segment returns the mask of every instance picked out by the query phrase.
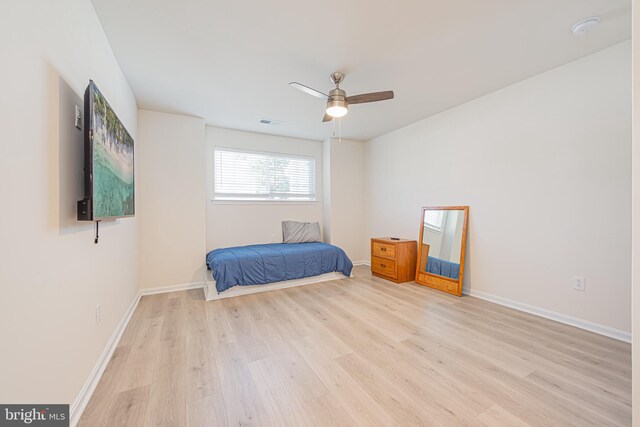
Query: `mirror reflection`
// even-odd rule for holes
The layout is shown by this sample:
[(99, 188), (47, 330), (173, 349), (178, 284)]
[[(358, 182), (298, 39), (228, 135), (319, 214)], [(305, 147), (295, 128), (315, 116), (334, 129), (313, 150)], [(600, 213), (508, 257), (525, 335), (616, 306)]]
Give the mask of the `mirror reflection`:
[(453, 210), (427, 209), (424, 214), (423, 225), (423, 238), (421, 244), (419, 270), (425, 272), (458, 280), (460, 273), (460, 260), (462, 249), (464, 218), (465, 220), (464, 210)]

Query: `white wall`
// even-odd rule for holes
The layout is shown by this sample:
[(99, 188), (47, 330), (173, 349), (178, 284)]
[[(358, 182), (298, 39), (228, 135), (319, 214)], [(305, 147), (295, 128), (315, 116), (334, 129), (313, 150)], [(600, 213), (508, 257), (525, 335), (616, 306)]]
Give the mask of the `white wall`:
[[(433, 230), (428, 227), (424, 226), (423, 229), (423, 242), (429, 245), (429, 256), (441, 258), (440, 254), (442, 245), (443, 233), (439, 233)], [(418, 235), (417, 241), (419, 237), (418, 233)]]
[[(53, 403), (73, 403), (118, 324), (137, 293), (138, 239), (138, 217), (102, 223), (99, 244), (94, 244), (94, 224), (75, 222), (75, 202), (83, 197), (82, 134), (72, 127), (74, 102), (79, 102), (89, 79), (93, 78), (136, 142), (137, 109), (134, 97), (114, 57), (90, 1), (86, 0), (4, 2), (0, 16), (0, 55), (2, 62), (0, 97), (0, 198), (2, 205), (0, 228), (0, 334), (3, 343), (0, 353), (0, 403), (48, 402)], [(102, 303), (102, 323), (96, 326), (96, 303)]]
[(205, 130), (204, 119), (194, 117), (140, 110), (139, 115), (138, 166), (138, 217), (140, 221), (140, 288), (152, 288), (173, 285), (202, 282), (202, 267), (204, 263), (206, 245)]
[[(465, 288), (571, 316), (621, 331), (630, 331), (631, 156), (630, 42), (625, 42), (372, 140), (366, 145), (366, 211), (370, 216), (368, 234), (418, 238), (421, 205), (470, 205), (470, 211)], [(586, 293), (571, 289), (574, 274), (586, 277)]]
[(329, 239), (325, 234), (325, 241), (342, 248), (352, 261), (367, 261), (367, 253), (364, 249), (363, 242), (370, 242), (365, 234), (364, 185), (364, 143), (341, 139), (331, 138), (323, 142), (325, 166), (330, 165), (325, 171), (324, 182), (325, 198), (324, 202), (325, 222), (325, 227), (329, 232)]
[(632, 330), (633, 334), (632, 345), (632, 396), (633, 426), (640, 425), (640, 298), (640, 2), (634, 0), (632, 10), (633, 15), (632, 24), (632, 56), (633, 60), (632, 71), (633, 135), (632, 168), (633, 173), (632, 182), (632, 295)]
[[(211, 250), (216, 248), (261, 243), (282, 242), (282, 234), (281, 221), (286, 220), (293, 220), (309, 222), (320, 222), (321, 228), (323, 223), (322, 162), (322, 142), (262, 134), (207, 126), (206, 131), (206, 162), (207, 176), (206, 181), (208, 198), (207, 209), (207, 249)], [(213, 151), (215, 146), (230, 148), (239, 148), (247, 150), (311, 156), (316, 159), (316, 183), (317, 187), (316, 202), (212, 202), (213, 196)]]

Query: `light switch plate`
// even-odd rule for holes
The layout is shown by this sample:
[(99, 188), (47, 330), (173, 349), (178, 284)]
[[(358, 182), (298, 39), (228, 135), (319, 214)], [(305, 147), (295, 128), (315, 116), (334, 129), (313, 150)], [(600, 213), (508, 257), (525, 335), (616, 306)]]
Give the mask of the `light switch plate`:
[(77, 105), (75, 105), (75, 127), (79, 129), (82, 129), (82, 112), (79, 106)]

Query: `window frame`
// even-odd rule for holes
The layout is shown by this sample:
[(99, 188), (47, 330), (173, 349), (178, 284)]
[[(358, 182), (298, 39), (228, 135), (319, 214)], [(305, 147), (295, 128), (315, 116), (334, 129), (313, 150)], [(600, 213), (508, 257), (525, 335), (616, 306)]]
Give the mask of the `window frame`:
[[(259, 204), (257, 205), (282, 204), (293, 205), (298, 204), (302, 205), (317, 204), (319, 200), (318, 187), (318, 173), (317, 160), (316, 156), (310, 155), (286, 153), (273, 151), (266, 151), (220, 146), (213, 146), (211, 153), (211, 161), (212, 166), (210, 180), (211, 178), (211, 189), (210, 202), (213, 204)], [(313, 190), (313, 199), (308, 200), (257, 198), (238, 199), (216, 198), (216, 176), (215, 155), (216, 151), (222, 151), (249, 154), (253, 154), (269, 156), (278, 158), (289, 158), (297, 160), (311, 160), (313, 167), (313, 173), (309, 176), (313, 178), (312, 186)]]
[(440, 217), (440, 222), (439, 226), (436, 225), (432, 223), (427, 222), (427, 219), (425, 214), (424, 221), (424, 227), (425, 227), (432, 231), (436, 233), (442, 233), (442, 231), (445, 220), (444, 210), (432, 210), (432, 212), (436, 212)]

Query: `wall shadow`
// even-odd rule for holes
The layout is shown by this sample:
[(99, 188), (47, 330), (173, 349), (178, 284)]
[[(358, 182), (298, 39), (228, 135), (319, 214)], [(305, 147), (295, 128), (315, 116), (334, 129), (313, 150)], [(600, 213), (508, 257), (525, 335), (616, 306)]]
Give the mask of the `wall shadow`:
[(74, 127), (75, 105), (83, 109), (83, 99), (75, 93), (62, 77), (58, 77), (59, 94), (59, 154), (58, 158), (59, 168), (58, 180), (59, 188), (59, 230), (60, 234), (74, 233), (92, 228), (94, 224), (77, 222), (76, 202), (84, 197), (84, 143), (83, 130)]

